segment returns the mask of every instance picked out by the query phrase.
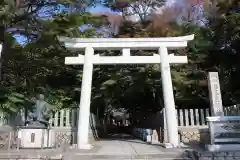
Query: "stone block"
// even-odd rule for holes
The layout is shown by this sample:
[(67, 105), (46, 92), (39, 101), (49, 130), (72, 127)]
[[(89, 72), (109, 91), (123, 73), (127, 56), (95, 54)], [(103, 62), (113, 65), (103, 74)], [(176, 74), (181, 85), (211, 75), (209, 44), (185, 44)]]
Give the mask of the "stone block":
[(240, 157), (240, 152), (238, 151), (239, 152), (234, 152), (234, 156), (236, 157)]
[(149, 143), (152, 141), (151, 136), (152, 135), (147, 135), (146, 141)]
[(23, 148), (45, 148), (54, 147), (55, 141), (55, 134), (52, 130), (37, 128), (20, 128), (18, 131), (18, 137), (20, 140), (20, 147)]
[(50, 159), (62, 159), (63, 158), (63, 154), (57, 154), (53, 156), (50, 156)]
[(226, 156), (227, 153), (225, 152), (217, 152), (212, 154), (214, 155), (212, 156), (217, 157), (222, 157)]
[[(55, 139), (56, 139), (55, 141), (55, 145), (58, 147), (71, 144), (71, 143), (73, 136), (72, 138), (72, 133), (71, 131), (57, 130), (59, 131), (55, 131)], [(76, 144), (76, 140), (74, 140), (75, 142)]]
[(204, 152), (200, 155), (206, 157), (212, 157), (213, 155), (213, 153), (209, 152)]
[(208, 152), (196, 152), (196, 154), (199, 160), (209, 160), (207, 159), (211, 160), (209, 159), (214, 160), (236, 160), (240, 159), (240, 152), (238, 151), (224, 151), (220, 152), (212, 152), (214, 153)]
[(201, 128), (196, 128), (198, 127), (191, 128), (185, 127), (180, 129), (180, 136), (183, 143), (188, 144), (192, 143), (207, 144), (209, 143), (209, 136), (208, 129), (207, 131), (204, 127), (203, 129)]
[[(235, 156), (235, 152), (225, 152), (225, 155), (224, 156), (230, 157), (234, 157)], [(224, 152), (223, 151), (223, 153), (224, 153)]]
[(212, 160), (212, 157), (199, 157), (199, 160)]
[(225, 160), (225, 157), (214, 157), (213, 160)]
[(158, 144), (159, 143), (158, 134), (156, 130), (153, 130), (152, 139), (152, 144)]
[(224, 158), (226, 159), (224, 160), (237, 160), (233, 157), (229, 156)]

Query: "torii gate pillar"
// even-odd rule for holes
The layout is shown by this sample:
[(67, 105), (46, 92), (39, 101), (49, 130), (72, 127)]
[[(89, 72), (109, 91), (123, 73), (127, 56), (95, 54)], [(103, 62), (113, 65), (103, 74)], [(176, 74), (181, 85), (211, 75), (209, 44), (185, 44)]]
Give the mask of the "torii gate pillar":
[[(170, 67), (170, 63), (177, 64), (187, 63), (187, 56), (176, 56), (168, 53), (168, 48), (174, 49), (178, 48), (182, 48), (187, 46), (187, 42), (194, 39), (194, 35), (187, 36), (179, 37), (155, 38), (72, 38), (74, 39), (66, 38), (60, 38), (60, 41), (64, 42), (67, 48), (76, 49), (80, 49), (85, 50), (85, 56), (81, 55), (77, 57), (65, 57), (65, 64), (71, 65), (75, 65), (84, 64), (83, 71), (80, 105), (79, 113), (78, 128), (78, 134), (77, 143), (79, 149), (90, 149), (91, 147), (88, 141), (89, 125), (90, 108), (91, 96), (92, 80), (93, 64), (103, 65), (110, 64), (161, 64), (161, 69), (163, 92), (164, 103), (165, 107), (166, 119), (166, 125), (168, 137), (168, 141), (167, 146), (173, 148), (179, 146), (178, 129), (178, 125), (174, 99), (172, 81)], [(135, 49), (158, 50), (159, 54), (155, 54), (152, 56), (130, 56), (130, 49)], [(123, 56), (104, 56), (94, 55), (94, 50), (122, 50)]]
[(90, 112), (91, 96), (92, 81), (93, 67), (92, 59), (94, 54), (94, 52), (93, 48), (89, 47), (88, 46), (85, 50), (84, 64), (83, 69), (82, 83), (81, 88), (81, 92), (79, 114), (78, 127), (78, 131), (77, 136), (78, 134), (77, 142), (79, 150), (80, 149), (89, 149), (93, 147), (88, 142), (90, 126), (89, 123)]
[(161, 47), (159, 50), (159, 52), (161, 60), (161, 70), (162, 82), (163, 94), (164, 104), (166, 116), (166, 124), (168, 125), (163, 127), (167, 127), (168, 139), (168, 140), (172, 146), (173, 147), (178, 147), (179, 143), (178, 132), (178, 124), (174, 98), (172, 82), (170, 67), (168, 56), (168, 51), (166, 47)]

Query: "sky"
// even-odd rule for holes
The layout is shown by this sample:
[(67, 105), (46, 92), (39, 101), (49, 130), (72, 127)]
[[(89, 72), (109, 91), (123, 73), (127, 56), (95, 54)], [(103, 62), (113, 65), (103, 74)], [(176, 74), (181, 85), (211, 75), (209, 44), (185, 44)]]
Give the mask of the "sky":
[[(98, 5), (95, 7), (90, 8), (89, 11), (94, 13), (95, 12), (112, 12), (111, 9), (108, 8), (104, 6), (99, 4), (100, 5)], [(176, 3), (178, 4), (182, 4), (184, 0), (167, 0), (166, 5), (170, 6)]]
[[(100, 4), (98, 5), (96, 5), (96, 7), (89, 8), (87, 11), (94, 13), (99, 12), (97, 13), (102, 12), (112, 12), (114, 11), (110, 11), (112, 10)], [(186, 0), (167, 0), (166, 2), (166, 6), (171, 6), (175, 5), (180, 6), (184, 6)], [(16, 35), (14, 36), (20, 44), (24, 44), (22, 43), (26, 42), (26, 38), (23, 37), (19, 35)]]
[[(102, 5), (98, 5), (95, 7), (89, 8), (88, 11), (93, 13), (100, 12), (112, 12), (111, 9), (108, 8)], [(28, 39), (20, 35), (14, 35), (14, 39), (15, 37), (16, 39), (20, 44), (24, 45), (26, 42), (27, 40)]]
[(98, 12), (112, 12), (111, 9), (108, 8), (102, 5), (98, 5), (95, 7), (93, 7), (88, 10), (88, 11), (93, 13)]

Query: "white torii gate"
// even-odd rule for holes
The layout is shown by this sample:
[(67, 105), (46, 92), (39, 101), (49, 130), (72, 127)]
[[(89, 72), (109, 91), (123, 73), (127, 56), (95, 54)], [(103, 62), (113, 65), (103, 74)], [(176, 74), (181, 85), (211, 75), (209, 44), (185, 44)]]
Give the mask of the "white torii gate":
[[(100, 65), (113, 64), (161, 64), (161, 71), (164, 103), (166, 112), (166, 125), (168, 137), (168, 146), (173, 147), (179, 147), (178, 130), (178, 123), (176, 117), (175, 103), (174, 99), (171, 75), (170, 67), (170, 63), (176, 64), (180, 64), (187, 63), (187, 56), (176, 56), (172, 54), (168, 54), (168, 49), (177, 49), (187, 47), (187, 42), (194, 39), (194, 35), (190, 35), (188, 36), (177, 37), (155, 38), (70, 38), (60, 37), (59, 40), (65, 44), (65, 47), (70, 49), (85, 50), (85, 55), (80, 55), (77, 57), (65, 57), (65, 64), (70, 65), (77, 65), (84, 64), (83, 71), (80, 104), (78, 126), (78, 133), (77, 144), (79, 149), (89, 149), (93, 146), (88, 142), (89, 123), (90, 109), (91, 93), (92, 81), (93, 65), (96, 64)], [(158, 50), (159, 54), (155, 54), (152, 56), (130, 56), (130, 50)], [(122, 56), (101, 56), (98, 54), (94, 54), (94, 50), (122, 50)]]

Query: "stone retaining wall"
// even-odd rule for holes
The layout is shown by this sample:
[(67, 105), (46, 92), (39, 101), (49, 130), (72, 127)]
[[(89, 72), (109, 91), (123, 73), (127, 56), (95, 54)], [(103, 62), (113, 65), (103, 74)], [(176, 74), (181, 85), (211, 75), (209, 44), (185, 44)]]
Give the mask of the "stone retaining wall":
[(188, 127), (179, 127), (179, 131), (180, 141), (185, 144), (209, 144), (210, 140), (209, 131), (207, 126), (196, 126), (192, 127), (190, 126)]
[[(188, 127), (179, 127), (179, 141), (187, 145), (198, 144), (209, 144), (210, 140), (209, 131), (207, 126), (194, 127), (190, 127), (190, 126)], [(149, 128), (134, 128), (132, 134), (138, 138), (144, 141), (151, 141), (155, 143), (162, 143), (167, 142), (167, 133), (163, 134), (162, 133), (162, 137), (159, 137), (159, 135), (156, 130), (153, 130)], [(149, 140), (149, 136), (150, 138), (152, 140)], [(161, 139), (164, 139), (162, 142)], [(167, 130), (164, 131), (167, 132)]]
[[(137, 133), (135, 130), (134, 135), (137, 137), (143, 140), (147, 139), (146, 138), (146, 130), (149, 129), (153, 131), (150, 133), (155, 133), (153, 137), (154, 137), (155, 140), (153, 141), (157, 141), (160, 143), (164, 143), (168, 141), (167, 138), (167, 130), (164, 125), (164, 120), (163, 115), (164, 117), (163, 110), (161, 111), (159, 111), (154, 114), (149, 116), (146, 120), (142, 121), (137, 127), (139, 131)], [(189, 126), (180, 126), (178, 127), (179, 133), (179, 140), (180, 142), (188, 145), (189, 144), (197, 144), (195, 143), (201, 144), (205, 143), (208, 144), (210, 140), (209, 141), (209, 137), (208, 126), (206, 125), (193, 125)]]
[[(11, 127), (1, 127), (0, 130), (0, 150), (7, 150), (14, 149), (18, 148), (18, 145), (20, 141), (18, 138), (16, 129)], [(51, 129), (55, 134), (55, 142), (54, 146), (57, 147), (74, 144), (76, 143), (76, 129), (67, 128), (55, 128)]]

